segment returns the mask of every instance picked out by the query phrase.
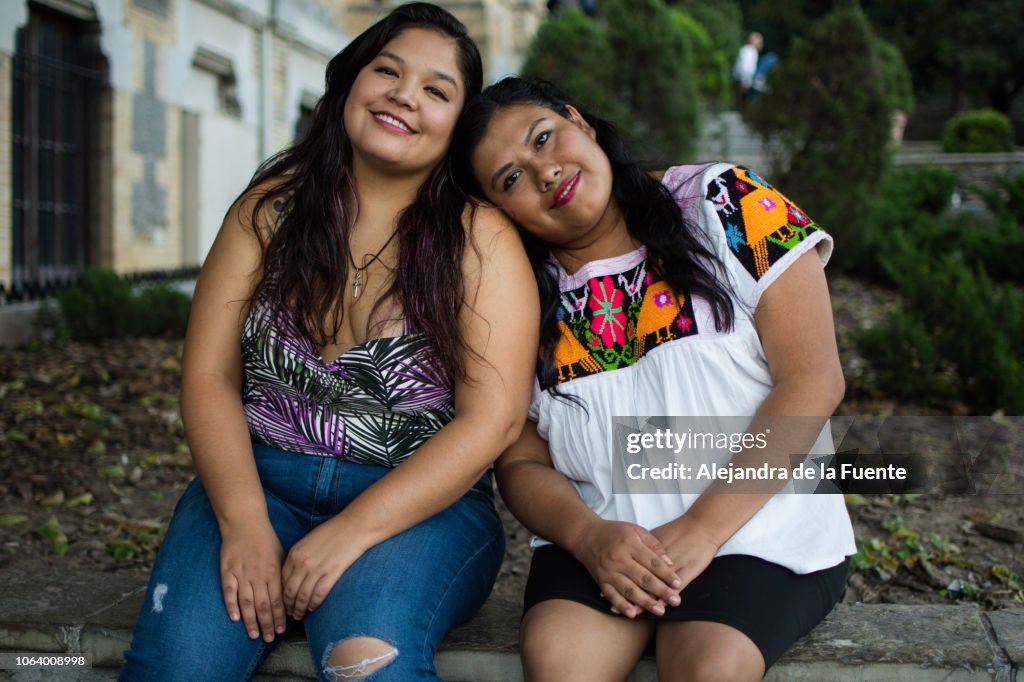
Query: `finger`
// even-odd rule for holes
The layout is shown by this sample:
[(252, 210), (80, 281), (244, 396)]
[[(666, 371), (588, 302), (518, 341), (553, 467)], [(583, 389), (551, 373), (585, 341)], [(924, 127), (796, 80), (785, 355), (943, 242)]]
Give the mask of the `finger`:
[(282, 601), (286, 614), (294, 614), (295, 600), (299, 587), (302, 581), (302, 576), (297, 573), (289, 562), (290, 561), (286, 561), (282, 569)]
[(283, 591), (282, 582), (279, 575), (276, 578), (271, 580), (268, 585), (268, 591), (270, 599), (275, 631), (278, 634), (284, 634), (287, 623), (287, 613), (283, 598)]
[[(638, 560), (629, 576), (641, 589), (655, 599), (659, 599), (674, 606), (679, 604), (678, 593), (682, 586), (682, 582), (674, 572), (670, 572), (670, 578), (667, 583), (653, 571), (646, 568), (642, 562)], [(655, 560), (659, 565), (661, 561)]]
[(275, 634), (275, 628), (274, 615), (271, 606), (271, 600), (267, 583), (262, 583), (255, 586), (254, 593), (254, 606), (257, 618), (264, 641), (269, 642), (273, 641)]
[(681, 591), (683, 585), (676, 566), (664, 547), (653, 533), (645, 531), (640, 536), (645, 549), (640, 552), (639, 556), (633, 557), (640, 563), (647, 567), (660, 580), (675, 592)]
[(312, 611), (319, 607), (327, 598), (340, 576), (323, 575), (315, 586), (310, 599), (308, 607), (308, 611)]
[(311, 596), (319, 577), (313, 574), (307, 574), (303, 580), (296, 593), (292, 613), (294, 619), (301, 620), (305, 616), (309, 609), (308, 608)]
[(630, 618), (634, 618), (639, 612), (638, 608), (632, 604), (626, 599), (609, 583), (603, 583), (601, 586), (602, 593), (611, 605), (610, 612)]
[(657, 615), (664, 615), (664, 606), (657, 606), (660, 600), (655, 596), (648, 592), (626, 576), (623, 576), (623, 580), (619, 585), (619, 591), (623, 598), (640, 609), (648, 611)]
[(259, 639), (259, 630), (255, 607), (255, 600), (251, 584), (247, 581), (242, 581), (239, 587), (239, 602), (242, 619), (245, 625), (247, 633), (251, 639)]
[(222, 586), (222, 593), (226, 610), (231, 621), (236, 622), (240, 620), (240, 613), (237, 599), (238, 585), (237, 580), (233, 574), (229, 573), (224, 573), (221, 578)]

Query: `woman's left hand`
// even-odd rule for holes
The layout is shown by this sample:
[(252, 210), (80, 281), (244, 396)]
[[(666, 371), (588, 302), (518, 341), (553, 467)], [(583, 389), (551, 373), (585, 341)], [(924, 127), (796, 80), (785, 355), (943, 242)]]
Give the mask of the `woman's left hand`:
[(673, 563), (673, 568), (682, 584), (682, 590), (707, 568), (717, 552), (720, 545), (710, 532), (699, 523), (685, 515), (662, 526), (652, 529), (651, 533), (660, 541)]
[(295, 620), (301, 620), (308, 613), (321, 605), (337, 582), (349, 567), (366, 551), (356, 540), (352, 533), (345, 530), (339, 516), (317, 527), (294, 545), (288, 553), (282, 568), (283, 601), (287, 611)]

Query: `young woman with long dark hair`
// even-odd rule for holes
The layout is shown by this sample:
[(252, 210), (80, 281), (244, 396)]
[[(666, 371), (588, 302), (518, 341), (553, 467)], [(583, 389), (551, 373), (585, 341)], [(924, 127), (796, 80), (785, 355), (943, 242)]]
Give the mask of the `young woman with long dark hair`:
[[(530, 421), (495, 469), (508, 508), (538, 536), (526, 591), (520, 641), (527, 680), (623, 680), (653, 642), (660, 680), (755, 680), (832, 609), (844, 589), (847, 557), (855, 551), (851, 527), (841, 495), (799, 494), (782, 473), (773, 481), (703, 480), (701, 462), (732, 471), (734, 465), (772, 464), (772, 472), (791, 471), (791, 453), (828, 454), (832, 446), (826, 424), (844, 391), (823, 267), (832, 240), (789, 200), (750, 170), (723, 163), (674, 167), (654, 175), (639, 169), (615, 129), (546, 86), (512, 78), (490, 87), (467, 105), (456, 129), (453, 162), (457, 180), (472, 193), (505, 211), (520, 226), (541, 295), (541, 341)], [(678, 432), (666, 460), (656, 444), (632, 459), (630, 445), (667, 437), (679, 423), (715, 427)], [(729, 447), (706, 445), (705, 433), (727, 436)], [(636, 478), (644, 470), (657, 480)]]
[(476, 47), (459, 21), (435, 5), (415, 3), (397, 8), (334, 57), (327, 68), (326, 89), (306, 138), (265, 163), (230, 210), (199, 276), (185, 345), (181, 402), (185, 430), (199, 475), (184, 491), (158, 555), (121, 678), (132, 680), (237, 680), (250, 678), (266, 655), (297, 620), (302, 620), (320, 679), (437, 680), (433, 654), (448, 629), (471, 616), (488, 596), (503, 555), (504, 538), (494, 507), (489, 471), (493, 461), (520, 432), (528, 403), (537, 313), (536, 287), (516, 231), (495, 209), (471, 210), (453, 184), (445, 156), (458, 113), (481, 88), (482, 68)]

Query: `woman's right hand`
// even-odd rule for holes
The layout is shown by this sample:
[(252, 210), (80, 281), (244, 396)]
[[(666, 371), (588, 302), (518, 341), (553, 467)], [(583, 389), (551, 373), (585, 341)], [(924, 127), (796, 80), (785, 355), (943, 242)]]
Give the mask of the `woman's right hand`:
[(275, 532), (268, 522), (249, 525), (240, 529), (224, 533), (220, 556), (221, 584), (225, 606), (232, 622), (243, 621), (250, 638), (257, 639), (261, 633), (266, 642), (272, 642), (276, 634), (285, 632), (286, 616), (282, 595), (281, 570), (284, 558), (283, 548)]
[(679, 593), (683, 586), (672, 566), (672, 562), (664, 548), (656, 537), (641, 526), (630, 523), (597, 519), (588, 525), (581, 535), (573, 553), (588, 570), (615, 611), (631, 618), (637, 617), (642, 609), (658, 615), (664, 615), (666, 603), (675, 606), (680, 603)]

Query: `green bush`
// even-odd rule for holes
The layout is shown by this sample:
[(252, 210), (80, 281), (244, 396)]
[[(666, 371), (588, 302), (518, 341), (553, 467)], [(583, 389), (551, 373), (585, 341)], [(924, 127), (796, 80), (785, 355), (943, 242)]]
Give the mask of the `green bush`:
[(156, 336), (170, 338), (180, 338), (184, 336), (192, 300), (185, 294), (164, 285), (145, 287), (137, 296), (128, 281), (110, 270), (90, 270), (85, 273), (80, 285), (59, 291), (56, 296), (59, 314), (49, 305), (42, 306), (37, 314), (35, 323), (38, 328), (55, 331), (58, 339), (95, 343), (103, 340), (139, 336)]
[(903, 311), (895, 313), (875, 330), (861, 334), (857, 340), (858, 347), (871, 366), (879, 386), (900, 398), (926, 402), (945, 397), (947, 385), (959, 399), (977, 413), (989, 413), (1000, 408), (1010, 414), (1024, 414), (1024, 373), (1019, 340), (1024, 334), (1024, 293), (1010, 285), (997, 285), (990, 280), (983, 267), (969, 267), (958, 253), (941, 258), (925, 258), (903, 237), (896, 237), (892, 251), (883, 260), (903, 299)]
[(135, 301), (134, 330), (135, 335), (144, 337), (183, 338), (185, 334), (192, 301), (186, 294), (165, 285), (153, 285), (142, 290)]
[(753, 100), (746, 114), (751, 125), (768, 140), (772, 167), (769, 178), (837, 238), (834, 265), (841, 269), (851, 267), (852, 245), (860, 238), (876, 187), (888, 165), (891, 124), (875, 51), (877, 39), (861, 10), (843, 5), (812, 24), (802, 37), (794, 39), (792, 50), (769, 75), (770, 92)]
[(929, 331), (917, 317), (898, 310), (892, 313), (889, 318), (870, 329), (861, 331), (855, 335), (854, 340), (860, 354), (869, 362), (877, 388), (899, 400), (920, 402), (924, 399), (948, 398), (955, 393), (955, 388), (944, 374), (941, 354), (937, 348)]
[(717, 48), (709, 32), (689, 10), (683, 11), (673, 7), (669, 10), (672, 19), (685, 40), (686, 62), (695, 68), (697, 88), (707, 108), (711, 110), (725, 109), (732, 106), (733, 94), (731, 75), (731, 54)]
[(972, 187), (973, 191), (980, 196), (988, 208), (1000, 220), (1014, 223), (1020, 227), (1024, 227), (1024, 170), (1014, 176), (996, 178), (996, 187), (992, 188)]
[(1012, 152), (1014, 148), (1013, 130), (1008, 117), (1004, 114), (992, 109), (981, 109), (963, 112), (952, 117), (945, 125), (942, 140), (942, 150), (948, 153), (971, 153)]
[(578, 9), (566, 8), (542, 23), (529, 46), (520, 73), (526, 78), (548, 81), (572, 96), (586, 108), (606, 117), (617, 119), (621, 109), (614, 97), (614, 89), (608, 87), (615, 77), (615, 59), (604, 29)]
[(552, 82), (576, 101), (615, 124), (631, 143), (638, 157), (654, 166), (690, 160), (699, 135), (697, 70), (689, 56), (686, 35), (673, 19), (668, 7), (660, 0), (606, 0), (602, 3), (603, 21), (598, 23), (576, 10), (564, 10), (542, 23), (529, 48), (521, 72), (524, 77)]
[(60, 291), (56, 296), (68, 335), (73, 341), (94, 342), (110, 338), (119, 338), (129, 335), (132, 321), (133, 301), (130, 283), (110, 270), (90, 270), (85, 273), (80, 285)]
[(886, 100), (886, 105), (890, 111), (903, 111), (908, 114), (913, 111), (915, 103), (910, 71), (901, 53), (897, 47), (888, 41), (878, 38), (875, 45), (875, 54), (878, 62), (883, 94)]

